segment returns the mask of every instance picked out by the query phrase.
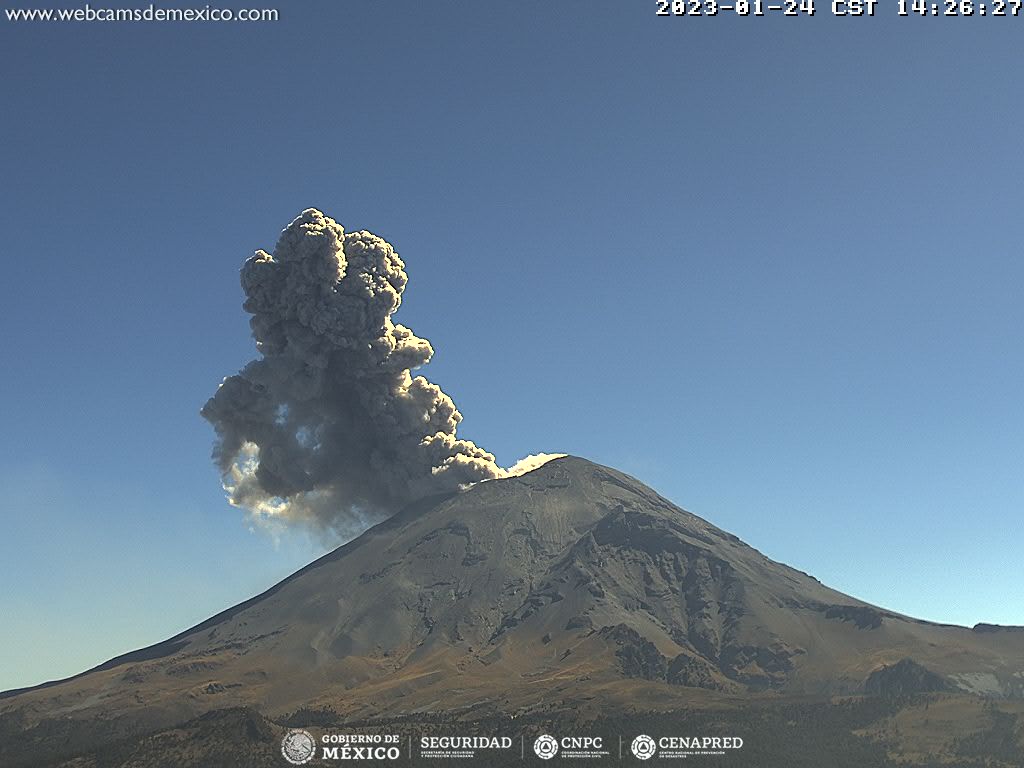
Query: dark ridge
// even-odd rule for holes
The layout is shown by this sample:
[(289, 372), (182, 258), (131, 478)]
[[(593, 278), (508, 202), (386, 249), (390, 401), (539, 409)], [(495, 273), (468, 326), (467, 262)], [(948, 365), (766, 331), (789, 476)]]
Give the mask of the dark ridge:
[(624, 624), (603, 627), (598, 634), (612, 641), (618, 646), (615, 654), (619, 662), (620, 670), (626, 677), (650, 680), (665, 680), (668, 670), (668, 661), (658, 650), (656, 646), (633, 629)]
[(980, 633), (1013, 632), (1024, 632), (1024, 626), (1008, 625), (1001, 625), (985, 623), (977, 623), (972, 629), (972, 631)]
[(831, 605), (825, 611), (825, 617), (829, 619), (836, 619), (853, 622), (858, 629), (867, 630), (880, 628), (883, 622), (884, 614), (869, 606), (839, 605)]
[(895, 664), (877, 669), (869, 675), (864, 686), (865, 693), (871, 695), (892, 696), (909, 695), (936, 692), (947, 692), (955, 689), (944, 678), (909, 658), (905, 658)]

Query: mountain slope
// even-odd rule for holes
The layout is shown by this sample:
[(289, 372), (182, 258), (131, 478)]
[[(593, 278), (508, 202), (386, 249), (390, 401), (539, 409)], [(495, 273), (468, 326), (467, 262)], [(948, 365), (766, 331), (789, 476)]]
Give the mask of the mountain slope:
[(826, 587), (810, 576), (769, 559), (730, 534), (681, 509), (626, 474), (568, 456), (521, 477), (485, 482), (460, 493), (422, 500), (259, 595), (163, 643), (113, 660), (76, 678), (3, 695), (0, 713), (15, 713), (28, 725), (46, 718), (123, 718), (147, 728), (179, 723), (213, 709), (250, 706), (270, 715), (323, 706), (352, 717), (394, 716), (426, 711), (531, 711), (561, 705), (637, 706), (666, 709), (690, 701), (727, 701), (754, 694), (824, 694), (926, 690), (971, 691), (1000, 697), (1024, 694), (1024, 631), (980, 625), (974, 630), (919, 621), (863, 603)]

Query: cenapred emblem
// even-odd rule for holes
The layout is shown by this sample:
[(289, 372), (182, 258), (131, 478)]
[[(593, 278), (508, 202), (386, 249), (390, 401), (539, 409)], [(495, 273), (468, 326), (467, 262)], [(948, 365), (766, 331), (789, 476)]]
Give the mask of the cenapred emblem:
[(293, 765), (301, 765), (307, 763), (314, 757), (316, 750), (316, 743), (314, 738), (309, 732), (299, 729), (288, 730), (282, 741), (281, 751), (284, 758)]
[(558, 753), (558, 744), (556, 739), (549, 735), (545, 734), (538, 737), (535, 741), (534, 746), (534, 750), (538, 757), (544, 760), (552, 759)]
[(657, 748), (655, 740), (651, 737), (642, 733), (634, 739), (631, 744), (631, 750), (635, 757), (641, 760), (647, 760), (655, 755)]

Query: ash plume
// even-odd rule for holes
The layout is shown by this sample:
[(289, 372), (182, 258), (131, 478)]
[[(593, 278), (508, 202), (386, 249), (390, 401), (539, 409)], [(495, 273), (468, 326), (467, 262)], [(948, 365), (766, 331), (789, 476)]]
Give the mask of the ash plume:
[(316, 209), (306, 209), (284, 229), (272, 255), (260, 250), (246, 261), (240, 273), (247, 313), (260, 357), (225, 379), (201, 412), (218, 434), (214, 453), (230, 503), (250, 510), (257, 519), (305, 524), (348, 538), (420, 497), (530, 470), (555, 455), (531, 455), (507, 471), (496, 464), (493, 454), (455, 434), (462, 417), (451, 398), (436, 385), (409, 371), (427, 363), (434, 352), (429, 342), (392, 320), (408, 281), (403, 261), (388, 242), (366, 231), (346, 233), (342, 226)]

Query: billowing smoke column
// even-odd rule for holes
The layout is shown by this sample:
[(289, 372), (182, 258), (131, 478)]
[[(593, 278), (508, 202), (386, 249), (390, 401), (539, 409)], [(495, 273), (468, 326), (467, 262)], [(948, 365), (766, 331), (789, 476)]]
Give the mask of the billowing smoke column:
[(225, 381), (201, 411), (218, 433), (214, 453), (231, 503), (251, 510), (258, 518), (306, 523), (347, 538), (419, 497), (533, 469), (550, 456), (529, 457), (508, 472), (496, 465), (492, 454), (455, 434), (462, 417), (449, 397), (439, 387), (409, 371), (428, 362), (434, 352), (428, 341), (392, 320), (408, 280), (403, 262), (388, 242), (368, 232), (345, 233), (342, 226), (316, 209), (307, 209), (284, 230), (272, 255), (259, 250), (243, 265), (241, 280), (253, 335), (261, 356)]

